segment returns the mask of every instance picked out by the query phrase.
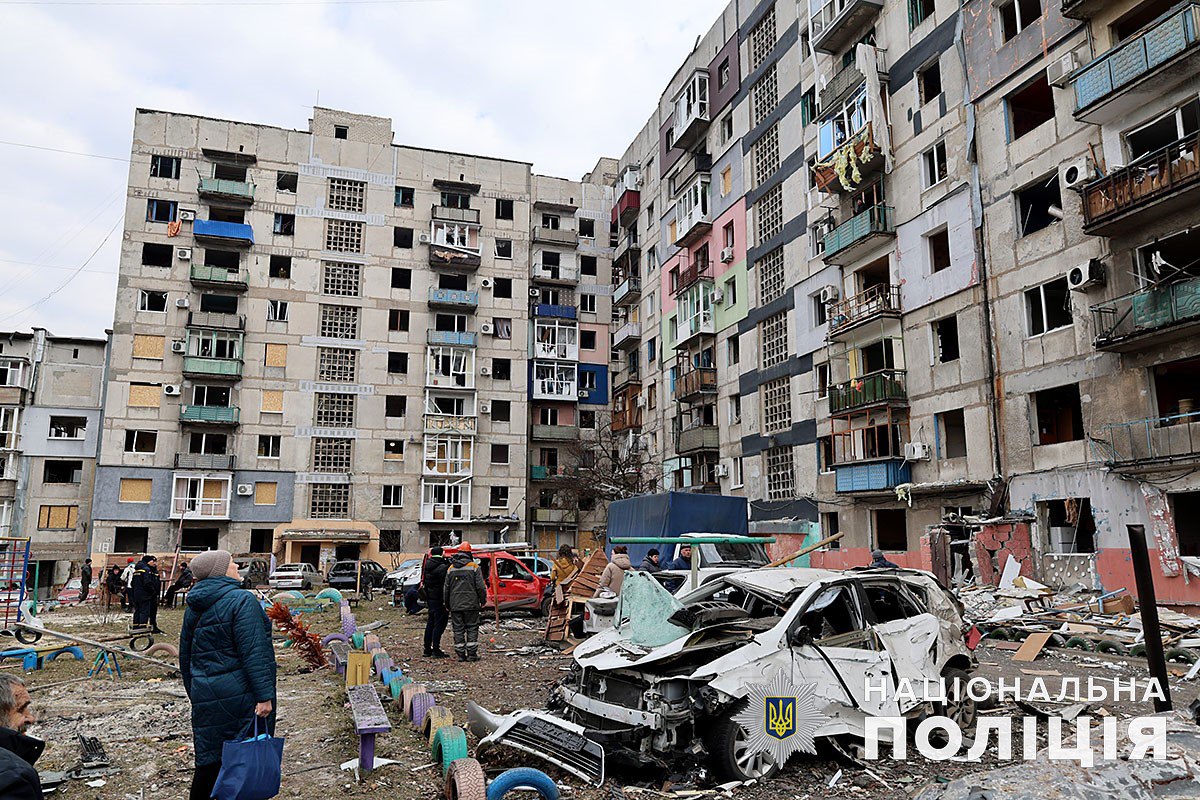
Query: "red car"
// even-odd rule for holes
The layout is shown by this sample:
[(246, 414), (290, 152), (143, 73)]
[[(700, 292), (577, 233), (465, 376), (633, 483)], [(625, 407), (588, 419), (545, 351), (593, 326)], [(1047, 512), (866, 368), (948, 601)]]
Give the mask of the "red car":
[[(500, 611), (528, 609), (534, 616), (542, 616), (547, 612), (550, 600), (544, 593), (550, 580), (536, 575), (523, 563), (509, 552), (499, 549), (488, 549), (487, 545), (473, 546), (472, 555), (482, 572), (488, 595), (486, 609), (491, 610), (498, 604)], [(444, 548), (444, 558), (451, 560), (458, 549)], [(495, 580), (491, 573), (496, 570)], [(428, 550), (423, 558), (428, 559)]]

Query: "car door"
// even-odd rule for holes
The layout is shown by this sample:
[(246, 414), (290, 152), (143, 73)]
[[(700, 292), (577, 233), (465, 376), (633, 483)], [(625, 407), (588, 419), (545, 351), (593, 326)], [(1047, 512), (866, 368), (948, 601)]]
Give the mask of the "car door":
[(915, 699), (907, 699), (913, 692), (902, 692), (906, 699), (901, 708), (902, 713), (920, 703), (925, 680), (939, 679), (939, 662), (938, 643), (940, 628), (938, 617), (926, 611), (920, 601), (904, 586), (893, 579), (863, 580), (862, 590), (871, 626), (890, 655), (896, 678), (909, 684), (916, 693)]
[(517, 559), (509, 557), (497, 557), (495, 561), (497, 594), (500, 609), (530, 606), (536, 606), (541, 602), (538, 596), (538, 583), (528, 568)]

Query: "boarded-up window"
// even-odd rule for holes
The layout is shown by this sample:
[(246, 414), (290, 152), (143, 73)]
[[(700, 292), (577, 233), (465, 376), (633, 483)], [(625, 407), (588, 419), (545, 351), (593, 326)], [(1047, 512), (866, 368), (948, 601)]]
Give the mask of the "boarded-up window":
[(73, 529), (77, 526), (78, 512), (78, 506), (62, 506), (40, 505), (38, 529)]
[(269, 343), (266, 345), (265, 362), (266, 366), (273, 367), (285, 367), (287, 359), (287, 346), (284, 344), (275, 344)]
[(133, 358), (156, 359), (160, 360), (164, 358), (165, 346), (165, 336), (158, 335), (136, 334), (133, 340)]
[(275, 505), (277, 494), (277, 482), (257, 482), (255, 485), (255, 505)]
[(120, 485), (119, 501), (126, 503), (150, 503), (153, 481), (149, 479), (121, 478)]
[(161, 394), (161, 386), (150, 384), (131, 384), (129, 390), (129, 399), (128, 406), (133, 407), (156, 408), (160, 406)]
[(265, 413), (267, 412), (282, 413), (283, 409), (283, 390), (263, 390), (262, 397), (261, 411)]

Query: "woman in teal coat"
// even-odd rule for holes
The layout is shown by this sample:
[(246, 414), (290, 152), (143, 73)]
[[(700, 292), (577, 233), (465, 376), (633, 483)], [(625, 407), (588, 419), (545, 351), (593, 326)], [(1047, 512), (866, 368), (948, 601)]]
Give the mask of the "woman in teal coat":
[(188, 592), (179, 648), (180, 666), (186, 692), (191, 700), (195, 767), (190, 800), (208, 800), (220, 770), (223, 743), (249, 736), (255, 715), (267, 720), (267, 731), (273, 731), (276, 693), (276, 668), (269, 621), (256, 597), (241, 587), (241, 578), (229, 552), (215, 549), (194, 557), (189, 564), (197, 584)]

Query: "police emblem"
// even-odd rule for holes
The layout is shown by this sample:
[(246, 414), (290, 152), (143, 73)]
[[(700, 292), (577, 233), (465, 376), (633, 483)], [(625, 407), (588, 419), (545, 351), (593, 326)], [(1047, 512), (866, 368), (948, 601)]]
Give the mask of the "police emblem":
[(765, 697), (765, 704), (766, 714), (764, 719), (767, 733), (777, 739), (784, 740), (796, 733), (795, 721), (796, 697)]
[(782, 669), (768, 684), (750, 684), (745, 707), (733, 718), (745, 732), (747, 752), (768, 754), (775, 764), (782, 766), (790, 756), (798, 752), (816, 753), (814, 733), (829, 719), (817, 709), (815, 687), (811, 684), (793, 685)]

